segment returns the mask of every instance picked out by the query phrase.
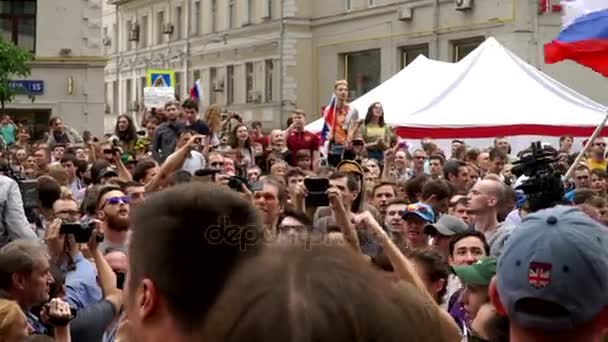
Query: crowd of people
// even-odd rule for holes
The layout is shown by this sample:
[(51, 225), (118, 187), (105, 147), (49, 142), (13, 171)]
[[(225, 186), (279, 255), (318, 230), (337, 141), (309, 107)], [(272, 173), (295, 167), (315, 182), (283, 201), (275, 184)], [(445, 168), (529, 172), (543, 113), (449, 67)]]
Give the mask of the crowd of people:
[[(564, 187), (560, 204), (537, 212), (523, 192), (517, 189), (524, 178), (512, 174), (513, 164), (531, 151), (512, 152), (507, 137), (495, 137), (493, 146), (482, 150), (470, 147), (464, 140), (453, 140), (450, 152), (443, 151), (430, 139), (422, 139), (420, 149), (413, 149), (384, 122), (383, 104), (376, 102), (362, 115), (349, 105), (347, 81), (337, 81), (334, 86), (336, 99), (335, 122), (325, 143), (317, 133), (305, 130), (308, 113), (295, 109), (284, 128), (265, 131), (259, 121), (250, 123), (214, 104), (204, 110), (193, 100), (167, 102), (163, 108), (145, 109), (135, 121), (130, 115), (119, 115), (114, 131), (98, 138), (65, 126), (59, 116), (50, 119), (48, 132), (40, 139), (32, 139), (30, 131), (5, 115), (0, 124), (0, 134), (7, 147), (0, 161), (0, 299), (0, 340), (9, 341), (202, 341), (603, 341), (608, 322), (606, 292), (608, 288), (607, 177), (606, 142), (602, 137), (586, 142), (592, 145)], [(564, 176), (574, 160), (572, 137), (564, 136), (557, 147), (544, 146), (555, 155), (551, 167)], [(24, 191), (32, 183), (36, 191)]]

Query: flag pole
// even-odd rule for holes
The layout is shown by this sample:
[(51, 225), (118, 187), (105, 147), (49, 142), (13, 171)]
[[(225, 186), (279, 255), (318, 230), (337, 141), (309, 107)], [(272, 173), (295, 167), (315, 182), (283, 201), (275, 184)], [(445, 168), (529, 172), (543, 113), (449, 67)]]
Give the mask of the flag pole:
[(570, 167), (565, 176), (565, 180), (568, 180), (572, 175), (584, 156), (591, 147), (594, 141), (600, 134), (605, 125), (608, 120), (608, 108), (605, 111), (605, 116), (603, 120), (600, 124), (595, 130), (589, 139), (587, 143), (583, 148), (583, 149), (579, 154), (573, 163)]

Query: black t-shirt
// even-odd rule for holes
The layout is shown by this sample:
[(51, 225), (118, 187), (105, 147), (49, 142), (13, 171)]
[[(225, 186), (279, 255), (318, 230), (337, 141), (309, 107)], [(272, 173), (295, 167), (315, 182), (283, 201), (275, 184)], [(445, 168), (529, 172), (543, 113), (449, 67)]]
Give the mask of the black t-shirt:
[(199, 119), (200, 120), (195, 121), (192, 125), (187, 125), (186, 128), (195, 131), (197, 134), (204, 135), (208, 136), (210, 133), (209, 127), (208, 126), (204, 121)]

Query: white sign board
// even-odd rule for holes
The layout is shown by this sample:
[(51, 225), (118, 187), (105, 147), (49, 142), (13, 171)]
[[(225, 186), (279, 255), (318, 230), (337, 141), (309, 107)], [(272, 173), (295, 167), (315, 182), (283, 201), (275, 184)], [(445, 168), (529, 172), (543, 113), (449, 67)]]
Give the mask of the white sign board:
[(175, 92), (173, 87), (144, 87), (144, 106), (147, 108), (163, 108), (166, 102), (175, 100)]

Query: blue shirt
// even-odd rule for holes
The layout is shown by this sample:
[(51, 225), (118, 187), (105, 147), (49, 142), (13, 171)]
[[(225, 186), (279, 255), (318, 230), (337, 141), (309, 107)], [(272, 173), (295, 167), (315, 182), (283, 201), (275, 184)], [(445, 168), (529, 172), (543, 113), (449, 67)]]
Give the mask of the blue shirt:
[[(96, 271), (92, 264), (79, 252), (74, 258), (75, 269), (67, 272), (65, 281), (66, 295), (66, 300), (73, 309), (82, 309), (89, 305), (99, 302), (102, 298), (102, 293), (97, 281), (97, 276)], [(67, 265), (64, 265), (64, 271), (67, 270)]]
[(13, 144), (15, 141), (15, 133), (16, 129), (11, 123), (4, 125), (0, 125), (0, 133), (2, 137), (7, 145)]

